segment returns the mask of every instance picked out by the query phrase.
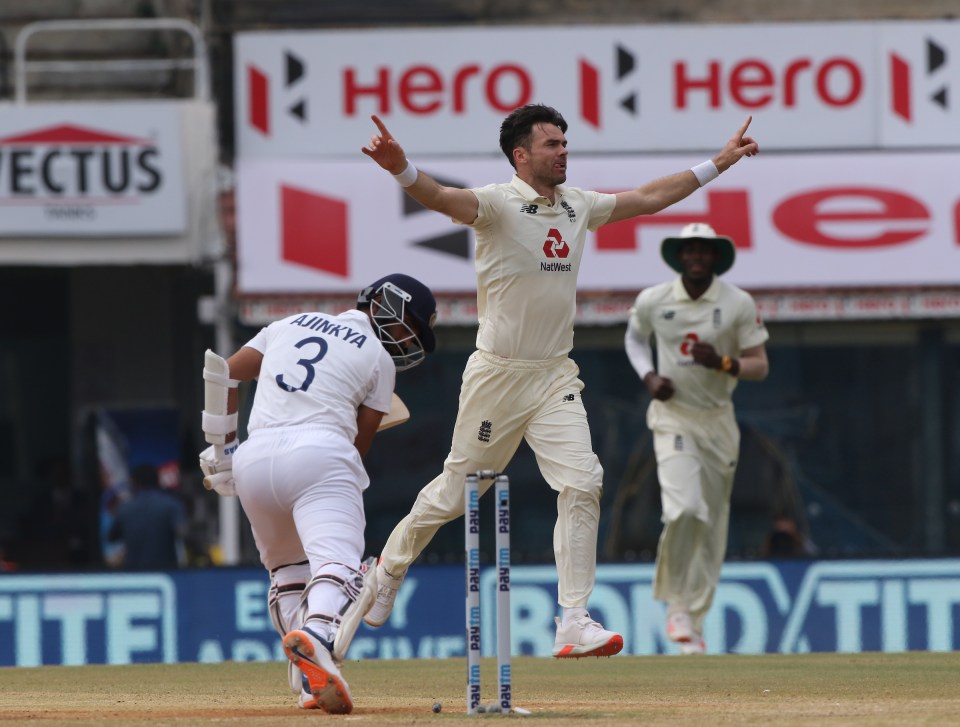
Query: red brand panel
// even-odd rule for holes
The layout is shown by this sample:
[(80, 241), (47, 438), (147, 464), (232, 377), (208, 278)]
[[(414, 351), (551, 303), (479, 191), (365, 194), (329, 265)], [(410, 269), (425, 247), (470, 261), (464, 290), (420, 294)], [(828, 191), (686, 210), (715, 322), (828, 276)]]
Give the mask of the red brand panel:
[(255, 67), (248, 65), (249, 105), (249, 119), (251, 125), (265, 135), (270, 134), (269, 123), (269, 89), (267, 77)]
[(600, 127), (600, 95), (599, 91), (600, 77), (596, 68), (582, 59), (580, 63), (581, 89), (581, 114), (586, 121), (595, 127)]
[(898, 54), (891, 54), (891, 60), (892, 98), (893, 112), (906, 121), (910, 122), (910, 99), (909, 66)]
[(296, 263), (343, 277), (348, 277), (349, 273), (347, 206), (344, 202), (303, 190), (283, 185), (281, 191), (282, 258), (286, 261)]

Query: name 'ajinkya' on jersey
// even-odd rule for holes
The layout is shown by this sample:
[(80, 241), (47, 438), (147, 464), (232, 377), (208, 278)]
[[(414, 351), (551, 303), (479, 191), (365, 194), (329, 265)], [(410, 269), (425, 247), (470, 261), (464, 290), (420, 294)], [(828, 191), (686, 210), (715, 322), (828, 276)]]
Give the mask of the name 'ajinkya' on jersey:
[(357, 437), (357, 410), (361, 404), (385, 413), (389, 411), (396, 375), (395, 365), (373, 328), (366, 312), (351, 309), (336, 316), (315, 312), (294, 315), (272, 323), (262, 329), (246, 345), (259, 351), (264, 355), (248, 426), (250, 432), (262, 427), (281, 427), (301, 425), (318, 425), (341, 431), (351, 443)]
[(478, 283), (478, 318), (477, 348), (503, 358), (522, 360), (544, 360), (567, 355), (573, 347), (573, 327), (576, 309), (576, 287), (587, 231), (594, 231), (608, 220), (616, 204), (615, 195), (582, 190), (561, 185), (556, 188), (556, 203), (552, 203), (515, 175), (511, 182), (471, 189), (479, 201), (478, 217), (472, 224), (476, 235), (475, 261)]

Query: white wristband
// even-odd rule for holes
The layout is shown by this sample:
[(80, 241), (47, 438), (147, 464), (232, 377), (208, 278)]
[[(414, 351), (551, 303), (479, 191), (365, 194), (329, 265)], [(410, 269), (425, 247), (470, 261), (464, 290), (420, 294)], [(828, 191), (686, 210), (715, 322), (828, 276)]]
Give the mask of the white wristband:
[(406, 168), (399, 174), (393, 175), (395, 180), (403, 187), (406, 188), (411, 186), (416, 182), (418, 175), (418, 169), (408, 160)]
[(708, 160), (690, 168), (695, 175), (701, 187), (719, 176), (719, 171), (712, 160)]

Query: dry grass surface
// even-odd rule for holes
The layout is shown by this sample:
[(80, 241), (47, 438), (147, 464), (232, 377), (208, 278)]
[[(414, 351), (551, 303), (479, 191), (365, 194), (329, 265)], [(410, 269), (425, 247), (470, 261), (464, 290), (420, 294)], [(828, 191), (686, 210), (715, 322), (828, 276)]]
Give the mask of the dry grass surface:
[[(532, 711), (531, 716), (465, 716), (465, 663), (464, 659), (348, 662), (342, 672), (351, 685), (356, 710), (351, 715), (335, 716), (299, 710), (286, 688), (286, 671), (283, 663), (250, 663), (18, 668), (0, 668), (0, 723), (32, 725), (178, 725), (272, 725), (290, 721), (311, 720), (362, 725), (446, 725), (505, 719), (553, 725), (777, 725), (783, 727), (794, 725), (939, 725), (960, 724), (960, 653), (911, 653), (903, 654), (836, 654), (676, 657), (621, 657), (562, 661), (528, 657), (514, 658), (514, 703)], [(483, 660), (484, 702), (495, 700), (495, 662)], [(430, 710), (435, 701), (444, 705), (440, 715)]]

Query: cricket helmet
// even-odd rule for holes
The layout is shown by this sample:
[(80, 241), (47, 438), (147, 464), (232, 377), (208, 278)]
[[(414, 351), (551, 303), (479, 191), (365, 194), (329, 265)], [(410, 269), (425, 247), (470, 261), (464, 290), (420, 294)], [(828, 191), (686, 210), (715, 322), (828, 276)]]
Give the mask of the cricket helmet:
[[(357, 309), (369, 309), (371, 319), (380, 339), (394, 360), (398, 372), (420, 364), (428, 353), (435, 349), (436, 341), (433, 329), (436, 319), (436, 301), (430, 289), (415, 278), (401, 273), (394, 273), (381, 278), (363, 289), (358, 296)], [(404, 334), (398, 337), (391, 332), (391, 327), (398, 323), (403, 326)], [(409, 316), (417, 326), (415, 331), (405, 320)]]

